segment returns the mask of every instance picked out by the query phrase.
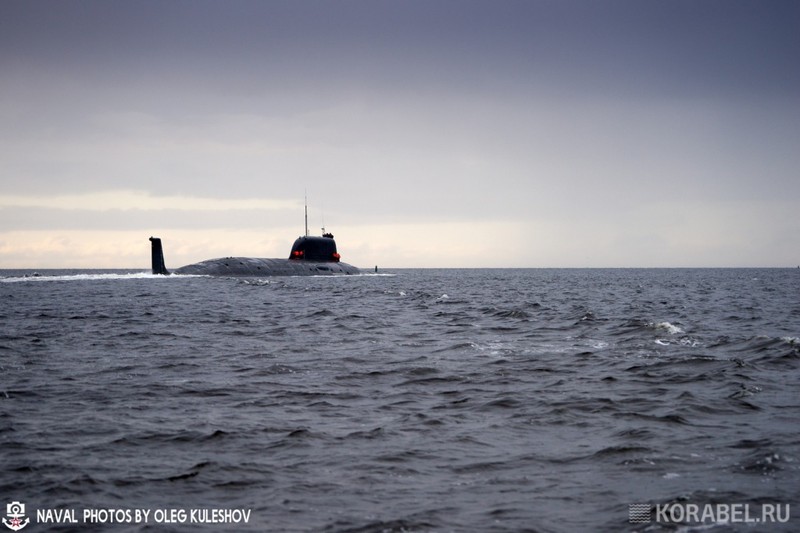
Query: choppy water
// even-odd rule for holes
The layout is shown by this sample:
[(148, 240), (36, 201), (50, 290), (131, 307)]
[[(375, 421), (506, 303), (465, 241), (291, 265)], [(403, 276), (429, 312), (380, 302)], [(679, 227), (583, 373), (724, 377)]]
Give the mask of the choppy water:
[[(28, 279), (5, 270), (0, 285), (0, 504), (20, 500), (35, 519), (35, 509), (132, 509), (247, 508), (253, 512), (247, 525), (201, 526), (203, 530), (303, 531), (650, 531), (800, 531), (800, 269), (668, 270), (397, 270), (392, 275), (252, 280), (73, 272)], [(628, 504), (790, 504), (791, 517), (788, 523), (631, 524)], [(170, 531), (178, 525), (104, 524), (100, 529)], [(26, 531), (46, 531), (46, 524), (30, 523)]]

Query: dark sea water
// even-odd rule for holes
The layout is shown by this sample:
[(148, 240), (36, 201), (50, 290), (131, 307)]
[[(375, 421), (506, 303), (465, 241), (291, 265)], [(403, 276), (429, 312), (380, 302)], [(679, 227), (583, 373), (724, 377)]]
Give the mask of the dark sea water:
[[(382, 275), (256, 279), (222, 279), (125, 273), (47, 272), (35, 279), (0, 271), (0, 510), (13, 501), (24, 503), (30, 523), (24, 530), (183, 531), (800, 531), (800, 269), (398, 270)], [(191, 524), (165, 518), (169, 510), (250, 509), (248, 523)], [(740, 514), (676, 523), (657, 520), (656, 505), (680, 509), (738, 509)], [(148, 523), (82, 521), (86, 509), (151, 510)], [(39, 521), (36, 509), (74, 509), (78, 523), (59, 527)], [(650, 504), (649, 522), (630, 522), (630, 504)], [(775, 506), (787, 521), (760, 521), (764, 507)]]

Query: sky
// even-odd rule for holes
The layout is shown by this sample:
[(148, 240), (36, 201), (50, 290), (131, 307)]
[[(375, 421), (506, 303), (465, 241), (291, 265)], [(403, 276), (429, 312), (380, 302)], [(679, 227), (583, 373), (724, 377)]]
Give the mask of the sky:
[(791, 267), (800, 266), (800, 2), (767, 0), (258, 0), (120, 0), (3, 0), (0, 4), (0, 268), (148, 268), (151, 235), (162, 237), (168, 268), (220, 256), (287, 257), (292, 241), (303, 232), (304, 196), (308, 199), (310, 233), (334, 232), (343, 261), (363, 267)]

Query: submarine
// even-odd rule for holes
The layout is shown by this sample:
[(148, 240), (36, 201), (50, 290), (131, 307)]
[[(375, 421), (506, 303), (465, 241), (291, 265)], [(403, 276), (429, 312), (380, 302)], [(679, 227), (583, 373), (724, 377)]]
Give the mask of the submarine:
[[(352, 275), (361, 273), (357, 267), (341, 262), (334, 237), (331, 233), (324, 233), (324, 227), (322, 236), (309, 236), (306, 228), (306, 235), (297, 238), (292, 247), (288, 258), (263, 258), (231, 257), (211, 259), (184, 266), (174, 270), (175, 274), (234, 277), (301, 276), (334, 275)], [(170, 275), (165, 265), (162, 243), (160, 238), (151, 236), (152, 273), (158, 275)]]

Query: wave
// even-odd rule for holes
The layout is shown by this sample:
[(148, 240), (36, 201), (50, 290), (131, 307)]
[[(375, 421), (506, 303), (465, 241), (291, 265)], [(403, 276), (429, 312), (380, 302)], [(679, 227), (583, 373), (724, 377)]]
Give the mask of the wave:
[(672, 335), (676, 334), (683, 333), (683, 330), (678, 326), (666, 321), (660, 322), (653, 325), (656, 330), (663, 330)]
[[(77, 501), (93, 509), (123, 501), (135, 507), (200, 508), (212, 502), (251, 507), (259, 520), (250, 530), (376, 531), (381, 530), (642, 530), (628, 523), (629, 503), (784, 502), (797, 488), (797, 389), (800, 358), (800, 308), (794, 299), (800, 279), (795, 272), (776, 272), (764, 291), (741, 283), (737, 272), (591, 271), (403, 271), (395, 277), (362, 276), (358, 282), (282, 278), (202, 280), (150, 286), (149, 279), (175, 279), (132, 270), (42, 271), (39, 278), (24, 278), (22, 270), (0, 272), (24, 282), (65, 281), (48, 285), (0, 285), (0, 368), (6, 378), (0, 388), (0, 435), (7, 467), (0, 477), (0, 489), (11, 495), (25, 482), (27, 505), (65, 508)], [(752, 316), (758, 307), (758, 319), (733, 322), (725, 318), (734, 313)], [(669, 524), (658, 530), (688, 530), (684, 524)]]

